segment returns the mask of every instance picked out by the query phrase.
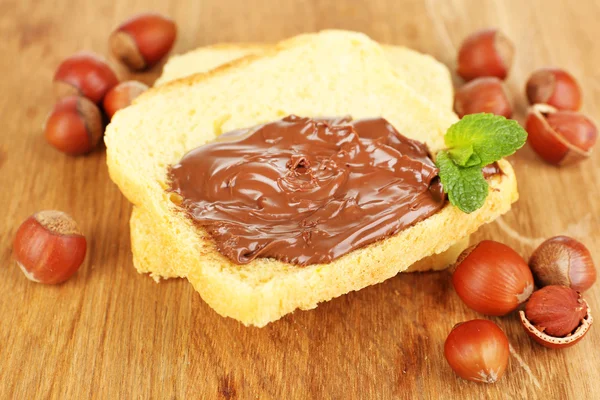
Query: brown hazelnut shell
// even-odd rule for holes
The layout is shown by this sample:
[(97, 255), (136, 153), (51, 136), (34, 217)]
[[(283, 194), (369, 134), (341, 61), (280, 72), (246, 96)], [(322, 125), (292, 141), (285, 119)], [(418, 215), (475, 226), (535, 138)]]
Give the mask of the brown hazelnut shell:
[(136, 81), (124, 81), (111, 89), (106, 95), (103, 102), (104, 110), (107, 116), (112, 119), (115, 113), (120, 110), (127, 107), (132, 104), (133, 100), (149, 89), (149, 87), (143, 83)]
[(177, 28), (174, 21), (169, 18), (156, 13), (142, 13), (132, 17), (120, 25), (111, 35), (109, 41), (112, 52), (117, 58), (131, 69), (136, 70), (143, 70), (152, 67), (161, 61), (170, 51), (176, 39), (177, 33)]
[(62, 62), (57, 69), (54, 76), (54, 87), (55, 93), (58, 99), (75, 95), (84, 96), (96, 104), (100, 104), (106, 93), (119, 82), (118, 78), (113, 70), (103, 58), (91, 52), (81, 52), (73, 55)]
[(53, 210), (47, 210), (36, 213), (23, 222), (17, 231), (13, 244), (14, 255), (18, 265), (29, 280), (45, 284), (59, 284), (69, 279), (79, 269), (85, 258), (87, 247), (87, 242), (85, 237), (81, 232), (72, 217), (65, 213)]
[(495, 76), (502, 80), (506, 78), (513, 61), (514, 53), (514, 46), (509, 39), (496, 29), (485, 29), (473, 33), (464, 40), (459, 50), (457, 64), (457, 74), (467, 81), (480, 77), (487, 76)]
[(534, 104), (538, 103), (548, 104), (561, 110), (579, 110), (582, 102), (582, 96), (580, 86), (572, 75), (562, 69), (545, 67), (537, 70), (529, 78), (526, 85), (526, 94), (530, 104)]
[(461, 119), (465, 115), (477, 113), (490, 113), (510, 118), (512, 114), (512, 107), (502, 81), (495, 77), (481, 77), (473, 80), (467, 83), (456, 91), (455, 95), (454, 110)]
[(537, 284), (541, 287), (552, 285), (560, 285), (567, 286), (577, 291), (582, 292), (590, 288), (596, 280), (597, 274), (590, 252), (583, 244), (572, 238), (565, 236), (556, 236), (545, 241), (536, 249), (529, 260), (529, 264)]
[(489, 240), (485, 240), (465, 250), (459, 257), (453, 269), (452, 283), (458, 296), (467, 307), (484, 315), (503, 316), (515, 310), (531, 296), (534, 286), (534, 279), (530, 270), (524, 259), (510, 247), (504, 244)]
[(60, 151), (69, 155), (77, 156), (89, 153), (97, 146), (101, 139), (104, 131), (104, 127), (100, 109), (92, 102), (85, 97), (77, 96), (69, 96), (59, 100), (45, 122), (44, 129), (44, 134), (47, 142)]

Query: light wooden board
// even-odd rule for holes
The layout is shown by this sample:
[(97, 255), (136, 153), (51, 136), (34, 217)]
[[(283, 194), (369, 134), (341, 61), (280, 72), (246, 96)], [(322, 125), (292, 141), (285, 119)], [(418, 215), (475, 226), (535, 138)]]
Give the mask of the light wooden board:
[[(115, 25), (134, 12), (151, 9), (173, 15), (181, 29), (176, 52), (221, 41), (275, 41), (298, 33), (332, 27), (363, 31), (382, 42), (407, 45), (432, 54), (453, 68), (456, 48), (463, 37), (477, 28), (498, 26), (517, 43), (516, 62), (507, 84), (521, 121), (526, 104), (523, 94), (525, 79), (534, 68), (550, 64), (565, 67), (583, 82), (586, 112), (598, 119), (600, 96), (600, 5), (596, 0), (412, 1), (389, 0), (319, 1), (170, 0), (68, 1), (3, 0), (0, 4), (0, 203), (3, 214), (0, 235), (0, 399), (58, 398), (63, 399), (98, 398), (333, 398), (338, 399), (367, 398), (521, 398), (566, 399), (600, 398), (600, 327), (594, 327), (578, 346), (561, 351), (546, 350), (530, 341), (514, 316), (495, 320), (506, 332), (514, 350), (506, 376), (494, 386), (477, 385), (456, 379), (443, 357), (443, 343), (453, 324), (479, 316), (462, 305), (453, 290), (447, 272), (398, 276), (382, 284), (338, 298), (312, 311), (295, 313), (263, 329), (247, 328), (232, 320), (219, 317), (200, 298), (186, 281), (178, 280), (158, 284), (134, 271), (131, 261), (128, 222), (131, 207), (108, 178), (103, 149), (85, 158), (68, 158), (49, 147), (42, 138), (41, 126), (53, 102), (51, 79), (59, 60), (82, 48), (106, 53), (108, 34)], [(572, 168), (559, 169), (545, 165), (526, 147), (512, 159), (518, 175), (521, 197), (511, 213), (473, 235), (475, 240), (488, 238), (506, 242), (527, 257), (542, 239), (564, 232), (584, 241), (600, 264), (600, 155)], [(78, 275), (62, 286), (48, 287), (28, 282), (11, 260), (11, 242), (18, 225), (30, 214), (41, 209), (61, 209), (74, 215), (89, 239), (89, 254)], [(585, 294), (593, 310), (600, 309), (600, 284)], [(156, 77), (156, 71), (140, 76), (149, 83)]]

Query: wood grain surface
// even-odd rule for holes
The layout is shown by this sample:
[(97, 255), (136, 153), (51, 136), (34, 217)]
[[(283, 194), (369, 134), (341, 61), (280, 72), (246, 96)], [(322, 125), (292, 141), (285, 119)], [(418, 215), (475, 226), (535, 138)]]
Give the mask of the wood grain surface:
[[(383, 283), (333, 300), (312, 311), (297, 312), (263, 329), (247, 328), (233, 320), (221, 318), (206, 305), (184, 279), (158, 283), (135, 272), (131, 261), (128, 220), (132, 208), (108, 178), (103, 148), (83, 158), (68, 158), (46, 145), (40, 128), (53, 103), (51, 84), (54, 69), (63, 58), (83, 48), (106, 54), (108, 34), (115, 25), (137, 11), (156, 10), (172, 16), (180, 26), (176, 53), (199, 46), (228, 41), (274, 41), (306, 31), (339, 28), (362, 31), (382, 42), (407, 45), (433, 55), (454, 69), (456, 48), (464, 36), (478, 28), (496, 25), (517, 43), (516, 61), (507, 84), (520, 120), (526, 106), (522, 88), (532, 69), (550, 64), (565, 67), (582, 81), (585, 100), (584, 111), (598, 119), (600, 96), (600, 3), (594, 0), (497, 0), (411, 1), (391, 0), (322, 1), (220, 0), (125, 0), (67, 1), (0, 0), (0, 202), (3, 218), (0, 235), (0, 399), (56, 398), (60, 399), (239, 398), (284, 399), (321, 398), (344, 399), (433, 398), (600, 399), (600, 327), (594, 327), (578, 346), (560, 351), (545, 349), (533, 343), (522, 330), (516, 315), (493, 319), (505, 330), (514, 350), (506, 376), (495, 385), (472, 384), (456, 378), (443, 357), (443, 342), (454, 323), (480, 317), (462, 304), (451, 287), (448, 272), (400, 275)], [(560, 169), (543, 164), (527, 146), (512, 158), (518, 177), (521, 199), (505, 217), (481, 229), (472, 239), (490, 238), (507, 243), (527, 258), (542, 239), (564, 232), (584, 241), (600, 264), (600, 151), (581, 165)], [(29, 215), (41, 209), (60, 209), (74, 215), (90, 241), (86, 261), (76, 276), (63, 285), (49, 287), (27, 281), (11, 259), (12, 240), (19, 224)], [(593, 310), (600, 310), (600, 284), (585, 294)], [(157, 69), (139, 77), (150, 83), (157, 75)]]

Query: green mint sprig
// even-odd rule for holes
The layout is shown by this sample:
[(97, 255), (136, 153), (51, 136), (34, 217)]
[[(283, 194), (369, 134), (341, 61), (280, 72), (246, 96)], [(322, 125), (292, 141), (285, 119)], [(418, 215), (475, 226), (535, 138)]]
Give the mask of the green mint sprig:
[(488, 165), (514, 153), (526, 143), (527, 133), (516, 121), (492, 114), (481, 113), (467, 115), (448, 129), (445, 136), (445, 143), (448, 148), (437, 153), (436, 163), (441, 181), (451, 203), (465, 213), (471, 213), (483, 206), (488, 194), (488, 182), (483, 178), (482, 168)]

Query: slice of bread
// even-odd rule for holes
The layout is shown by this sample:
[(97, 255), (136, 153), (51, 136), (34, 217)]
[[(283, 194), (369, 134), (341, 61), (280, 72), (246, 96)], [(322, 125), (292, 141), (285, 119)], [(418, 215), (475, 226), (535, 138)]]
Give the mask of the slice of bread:
[[(447, 68), (432, 57), (401, 46), (385, 45), (384, 50), (388, 59), (399, 74), (405, 74), (411, 77), (411, 81), (407, 83), (418, 92), (423, 94), (432, 102), (442, 108), (452, 109), (453, 91), (451, 77)], [(195, 74), (209, 71), (239, 58), (264, 51), (269, 47), (265, 44), (242, 43), (236, 44), (225, 43), (205, 47), (201, 47), (183, 54), (171, 57), (164, 67), (161, 77), (156, 81), (155, 86), (160, 85)], [(469, 238), (464, 238), (444, 252), (421, 260), (409, 267), (405, 272), (411, 272), (433, 270), (441, 270), (454, 263), (459, 254), (468, 246)], [(161, 260), (157, 257), (151, 258), (138, 259), (136, 255), (144, 253), (133, 251), (134, 263), (140, 272), (151, 272), (155, 279), (172, 277), (168, 272), (173, 272), (175, 268), (161, 267), (168, 265), (173, 260)], [(143, 212), (132, 212), (130, 223), (132, 227), (132, 243), (136, 243), (138, 248), (144, 248), (160, 244), (152, 240), (152, 236), (145, 236), (135, 237), (135, 232), (143, 232), (152, 228), (138, 226), (152, 222), (149, 218), (144, 218)], [(153, 243), (146, 243), (149, 239)], [(154, 226), (154, 230), (160, 229)]]
[[(453, 106), (453, 87), (451, 77), (447, 67), (431, 56), (401, 46), (385, 45), (383, 46), (387, 58), (400, 76), (411, 76), (410, 82), (406, 82), (416, 91), (441, 108), (450, 110)], [(160, 85), (198, 73), (206, 72), (239, 58), (264, 51), (269, 47), (265, 44), (219, 44), (211, 46), (202, 47), (183, 54), (171, 57), (164, 67), (161, 77), (156, 81), (155, 86)]]
[(503, 160), (498, 163), (504, 173), (490, 178), (490, 193), (483, 207), (468, 216), (449, 204), (433, 216), (391, 237), (345, 255), (328, 264), (299, 267), (270, 259), (257, 259), (246, 265), (237, 265), (219, 253), (205, 231), (196, 227), (175, 205), (176, 198), (166, 192), (168, 166), (179, 161), (186, 152), (211, 140), (224, 132), (278, 119), (289, 114), (312, 116), (351, 115), (355, 118), (381, 116), (387, 119), (404, 135), (425, 142), (434, 153), (444, 147), (443, 135), (448, 127), (458, 119), (453, 113), (436, 107), (406, 84), (412, 78), (406, 74), (401, 80), (380, 46), (362, 34), (340, 31), (325, 31), (318, 34), (302, 35), (283, 42), (257, 56), (246, 57), (210, 72), (183, 79), (152, 89), (137, 99), (133, 105), (117, 113), (106, 131), (107, 161), (111, 177), (130, 201), (155, 222), (158, 229), (146, 233), (160, 238), (161, 246), (137, 250), (147, 252), (147, 257), (159, 259), (157, 253), (173, 261), (170, 276), (185, 276), (208, 304), (221, 315), (233, 317), (247, 325), (263, 326), (296, 309), (313, 309), (318, 303), (387, 279), (427, 256), (441, 253), (485, 223), (508, 211), (517, 198), (516, 181), (511, 165)]

